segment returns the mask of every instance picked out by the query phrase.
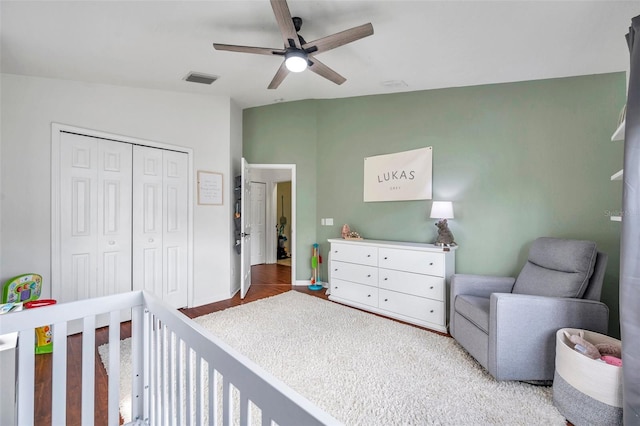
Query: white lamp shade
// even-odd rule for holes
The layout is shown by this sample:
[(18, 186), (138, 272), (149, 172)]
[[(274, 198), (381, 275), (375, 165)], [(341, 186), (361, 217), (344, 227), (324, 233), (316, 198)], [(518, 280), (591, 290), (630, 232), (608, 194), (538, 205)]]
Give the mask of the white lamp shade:
[(450, 219), (454, 218), (452, 202), (448, 201), (434, 201), (431, 209), (430, 218), (441, 219)]

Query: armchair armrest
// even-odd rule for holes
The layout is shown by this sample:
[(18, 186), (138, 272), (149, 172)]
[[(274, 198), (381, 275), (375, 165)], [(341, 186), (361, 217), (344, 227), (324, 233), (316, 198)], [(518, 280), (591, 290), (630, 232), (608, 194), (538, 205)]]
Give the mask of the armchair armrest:
[(555, 369), (555, 334), (558, 329), (567, 328), (585, 329), (606, 334), (608, 327), (609, 308), (603, 303), (591, 300), (567, 298), (558, 298), (517, 294), (493, 293), (490, 298), (489, 339), (488, 370), (499, 380), (552, 380)]
[(510, 293), (515, 282), (515, 278), (511, 277), (505, 277), (478, 275), (460, 274), (454, 274), (451, 279), (451, 299), (453, 300), (457, 294), (462, 294), (475, 296), (488, 297), (493, 293)]

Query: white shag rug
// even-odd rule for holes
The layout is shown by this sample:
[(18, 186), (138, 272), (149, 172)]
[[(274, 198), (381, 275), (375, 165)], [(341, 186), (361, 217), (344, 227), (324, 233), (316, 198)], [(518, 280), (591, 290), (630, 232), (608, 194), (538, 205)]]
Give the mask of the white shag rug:
[[(497, 382), (451, 338), (290, 290), (286, 293), (199, 317), (194, 320), (346, 425), (557, 425), (566, 425), (566, 421), (552, 404), (552, 389), (518, 382)], [(126, 410), (130, 396), (130, 380), (121, 380), (121, 410)], [(122, 361), (130, 359), (130, 345), (123, 341)], [(107, 366), (108, 344), (98, 348), (103, 361)], [(121, 368), (122, 379), (129, 376), (129, 371), (124, 364)]]

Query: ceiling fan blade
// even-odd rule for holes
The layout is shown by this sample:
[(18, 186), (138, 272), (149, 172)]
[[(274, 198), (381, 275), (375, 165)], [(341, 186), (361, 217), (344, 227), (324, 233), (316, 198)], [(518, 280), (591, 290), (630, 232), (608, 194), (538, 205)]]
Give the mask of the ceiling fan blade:
[(340, 85), (346, 81), (346, 78), (345, 78), (318, 60), (314, 57), (310, 57), (309, 60), (310, 64), (309, 69), (319, 75), (335, 83), (336, 84)]
[(294, 47), (299, 48), (301, 47), (295, 27), (293, 23), (292, 17), (287, 4), (285, 0), (271, 0), (271, 5), (273, 10), (279, 27), (283, 37), (284, 43), (286, 47)]
[(371, 22), (366, 24), (336, 33), (305, 44), (301, 47), (311, 53), (321, 53), (360, 39), (372, 35), (374, 32)]
[(258, 47), (244, 46), (222, 44), (214, 43), (213, 46), (216, 50), (229, 51), (235, 52), (250, 53), (268, 55), (284, 55), (285, 51), (284, 49), (278, 49)]
[(281, 84), (284, 79), (289, 73), (289, 71), (285, 65), (284, 60), (276, 73), (268, 87), (268, 89), (275, 89)]

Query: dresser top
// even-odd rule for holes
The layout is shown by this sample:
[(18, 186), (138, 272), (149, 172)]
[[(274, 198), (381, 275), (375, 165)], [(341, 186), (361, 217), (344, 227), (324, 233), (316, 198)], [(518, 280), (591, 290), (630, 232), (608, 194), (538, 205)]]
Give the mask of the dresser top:
[(389, 241), (384, 240), (362, 239), (360, 240), (336, 238), (327, 240), (331, 243), (361, 245), (404, 249), (408, 249), (438, 252), (448, 252), (455, 251), (459, 246), (447, 247), (438, 246), (434, 244), (409, 242)]

